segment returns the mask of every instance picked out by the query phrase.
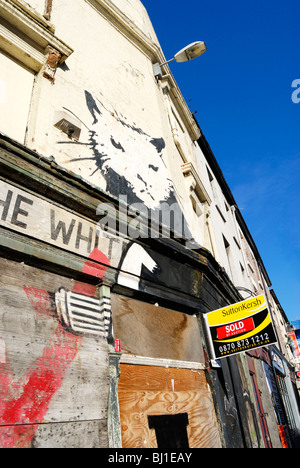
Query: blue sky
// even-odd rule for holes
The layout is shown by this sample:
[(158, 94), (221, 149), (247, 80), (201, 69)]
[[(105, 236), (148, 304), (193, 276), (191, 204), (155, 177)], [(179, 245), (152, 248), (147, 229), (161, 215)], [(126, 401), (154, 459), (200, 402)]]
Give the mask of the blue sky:
[(300, 0), (242, 0), (217, 0), (203, 1), (199, 0), (173, 1), (141, 0), (148, 12), (167, 60), (187, 44), (199, 40), (205, 41), (208, 49), (204, 55), (194, 61), (182, 64), (171, 63), (170, 67), (181, 91), (192, 112), (197, 111), (196, 117), (217, 159), (258, 248), (278, 298), (289, 320), (300, 319), (300, 142), (300, 103), (292, 102), (292, 93), (298, 90), (291, 87), (294, 80), (300, 80)]

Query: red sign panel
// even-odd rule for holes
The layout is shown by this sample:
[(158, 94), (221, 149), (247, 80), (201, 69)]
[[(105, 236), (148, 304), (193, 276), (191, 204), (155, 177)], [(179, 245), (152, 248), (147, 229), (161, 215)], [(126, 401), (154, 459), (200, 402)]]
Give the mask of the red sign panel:
[(227, 338), (241, 334), (255, 329), (253, 318), (251, 317), (252, 318), (247, 318), (234, 323), (230, 324), (227, 325), (217, 329), (217, 335), (219, 340), (222, 339)]
[(284, 429), (284, 426), (283, 425), (279, 425), (278, 427), (281, 440), (283, 447), (284, 448), (289, 448), (286, 437)]
[(120, 339), (116, 339), (115, 342), (115, 344), (114, 349), (115, 347), (115, 352), (121, 352), (121, 341)]

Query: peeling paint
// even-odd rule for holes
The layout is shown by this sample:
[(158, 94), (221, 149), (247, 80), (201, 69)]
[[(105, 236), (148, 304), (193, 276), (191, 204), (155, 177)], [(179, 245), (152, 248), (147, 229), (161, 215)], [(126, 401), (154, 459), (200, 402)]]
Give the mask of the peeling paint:
[(5, 364), (6, 362), (6, 347), (5, 342), (4, 340), (0, 338), (0, 364)]

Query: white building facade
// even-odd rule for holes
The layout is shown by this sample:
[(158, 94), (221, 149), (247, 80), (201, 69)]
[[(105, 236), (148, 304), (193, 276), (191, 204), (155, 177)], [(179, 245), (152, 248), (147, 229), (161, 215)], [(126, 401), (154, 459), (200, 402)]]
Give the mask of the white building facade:
[[(269, 443), (259, 419), (246, 358), (236, 356), (219, 364), (211, 362), (202, 315), (251, 295), (266, 293), (271, 284), (254, 243), (207, 142), (189, 109), (168, 67), (164, 68), (162, 77), (155, 77), (152, 65), (166, 61), (145, 8), (139, 0), (0, 0), (0, 157), (1, 161), (0, 234), (1, 241), (0, 404), (0, 446), (5, 447), (65, 447), (156, 448), (177, 442), (176, 447), (263, 447)], [(278, 435), (272, 439), (273, 446), (282, 444)]]

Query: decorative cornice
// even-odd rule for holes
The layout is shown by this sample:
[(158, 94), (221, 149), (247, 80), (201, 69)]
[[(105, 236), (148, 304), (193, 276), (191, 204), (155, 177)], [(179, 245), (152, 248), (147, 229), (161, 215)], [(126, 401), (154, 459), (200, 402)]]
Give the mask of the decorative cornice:
[(60, 53), (60, 63), (62, 63), (73, 53), (73, 49), (58, 38), (54, 33), (53, 25), (20, 0), (0, 0), (0, 20), (1, 24), (0, 31), (0, 37), (2, 40), (1, 48), (7, 53), (23, 63), (27, 66), (35, 71), (39, 71), (47, 58), (49, 45)]
[(194, 189), (195, 192), (202, 203), (207, 202), (209, 206), (210, 204), (211, 206), (212, 201), (201, 180), (196, 170), (191, 162), (189, 162), (181, 166), (182, 167), (182, 171), (185, 177), (191, 177), (193, 180), (195, 188)]
[(24, 12), (28, 14), (31, 18), (34, 18), (37, 22), (41, 24), (45, 27), (53, 32), (54, 32), (55, 29), (53, 24), (43, 16), (35, 9), (28, 4), (28, 3), (23, 0), (8, 0), (9, 2), (20, 9)]

